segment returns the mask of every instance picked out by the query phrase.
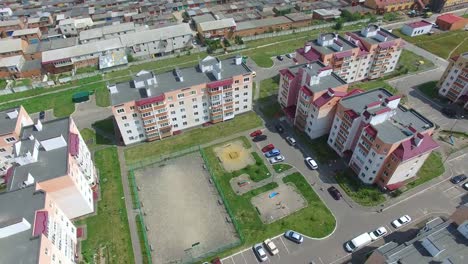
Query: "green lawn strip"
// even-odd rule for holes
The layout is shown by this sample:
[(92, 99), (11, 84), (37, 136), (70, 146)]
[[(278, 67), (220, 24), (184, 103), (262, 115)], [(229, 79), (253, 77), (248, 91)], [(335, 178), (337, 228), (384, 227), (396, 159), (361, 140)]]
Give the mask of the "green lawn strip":
[(383, 194), (376, 186), (370, 185), (364, 185), (350, 169), (336, 174), (336, 179), (338, 183), (345, 192), (357, 203), (363, 206), (375, 206), (385, 202), (385, 198)]
[(246, 149), (250, 149), (252, 146), (251, 142), (250, 141), (247, 137), (243, 136), (242, 136), (239, 138), (243, 141), (243, 145)]
[(260, 104), (260, 110), (266, 118), (272, 119), (273, 118), (278, 118), (284, 115), (284, 113), (281, 109), (281, 108), (280, 104), (276, 101), (271, 100), (271, 98), (265, 98), (257, 100)]
[(280, 164), (274, 164), (273, 167), (275, 171), (275, 172), (280, 173), (289, 169), (293, 167), (292, 166), (288, 164), (282, 163), (278, 163)]
[(273, 189), (278, 186), (276, 182), (272, 182), (260, 188), (251, 191), (241, 196), (237, 195), (232, 189), (229, 182), (232, 175), (225, 172), (219, 162), (212, 146), (204, 149), (208, 167), (210, 167), (216, 182), (218, 182), (226, 200), (229, 205), (234, 217), (238, 223), (241, 234), (244, 238), (244, 242), (239, 246), (223, 252), (220, 256), (226, 256), (251, 245), (262, 241), (267, 238), (272, 237), (284, 232), (289, 229), (293, 229), (306, 235), (312, 237), (324, 237), (331, 233), (335, 225), (335, 220), (331, 214), (309, 186), (307, 190), (305, 179), (295, 179), (303, 176), (287, 176), (291, 182), (296, 182), (298, 189), (309, 202), (308, 207), (303, 209), (273, 223), (269, 224), (263, 224), (258, 215), (257, 211), (251, 203), (251, 199), (255, 196)]
[[(3, 89), (5, 89), (7, 84), (7, 83), (5, 79), (0, 79), (0, 90)], [(0, 98), (1, 100), (1, 96)]]
[(109, 91), (106, 86), (101, 88), (96, 90), (95, 94), (96, 104), (98, 106), (103, 107), (107, 107), (111, 104)]
[(75, 86), (83, 85), (95, 82), (101, 81), (102, 79), (103, 78), (99, 75), (98, 75), (78, 80), (73, 81), (67, 84), (52, 87), (46, 88), (38, 88), (25, 91), (11, 94), (3, 95), (0, 96), (0, 102), (5, 102), (26, 97), (37, 96), (42, 94), (61, 90), (69, 88)]
[(322, 163), (326, 163), (331, 160), (335, 160), (340, 158), (339, 157), (334, 150), (330, 147), (329, 146), (327, 142), (328, 138), (328, 135), (323, 136), (315, 139), (310, 139), (305, 133), (298, 131), (296, 131), (299, 138), (304, 142), (307, 149), (314, 154), (318, 162)]
[(89, 67), (85, 67), (77, 68), (76, 73), (77, 74), (90, 73), (94, 73), (92, 72), (98, 71), (98, 67), (94, 66), (87, 66)]
[(156, 141), (128, 148), (125, 151), (126, 162), (129, 164), (137, 162), (151, 156), (158, 156), (178, 151), (213, 141), (221, 137), (225, 137), (234, 134), (261, 126), (263, 124), (261, 119), (253, 112), (249, 112), (238, 116), (231, 120), (206, 127), (197, 128), (182, 132), (182, 134), (158, 141)]
[(432, 152), (426, 160), (417, 174), (417, 178), (411, 181), (406, 184), (406, 191), (416, 187), (437, 177), (443, 174), (445, 170), (442, 160), (441, 154), (437, 152)]
[(463, 53), (468, 52), (468, 34), (466, 37), (465, 35), (465, 39), (462, 44), (461, 42), (460, 45), (454, 50), (453, 50), (451, 55), (449, 56), (453, 57), (459, 55)]
[(98, 146), (103, 145), (109, 145), (113, 142), (107, 138), (102, 136), (103, 135), (97, 134), (94, 130), (87, 128), (83, 128), (80, 132), (83, 138), (89, 149), (92, 149)]
[(371, 90), (378, 88), (384, 88), (386, 89), (393, 94), (399, 93), (397, 92), (399, 91), (387, 83), (386, 84), (385, 80), (379, 79), (378, 80), (354, 83), (350, 86), (350, 90), (356, 88), (362, 89), (366, 91)]
[(437, 85), (437, 81), (431, 81), (422, 84), (419, 86), (418, 87), (419, 90), (428, 97), (431, 98), (437, 98), (439, 97), (438, 92), (438, 90), (436, 86)]
[(265, 179), (270, 178), (271, 174), (268, 169), (264, 163), (263, 158), (259, 156), (256, 152), (252, 152), (251, 154), (254, 158), (255, 160), (255, 164), (249, 165), (243, 169), (232, 172), (230, 176), (229, 177), (231, 178), (239, 176), (242, 174), (247, 174), (249, 175), (251, 180), (255, 182), (258, 182)]
[(31, 79), (21, 79), (19, 80), (15, 80), (13, 87), (26, 86), (31, 86), (32, 82)]
[(261, 81), (260, 84), (260, 94), (259, 98), (264, 98), (269, 97), (275, 95), (275, 98), (278, 92), (279, 86), (279, 75), (274, 76), (276, 77), (266, 79)]
[(150, 251), (149, 253), (144, 240), (144, 232), (146, 232), (144, 229), (141, 219), (141, 217), (140, 215), (136, 215), (135, 218), (140, 245), (142, 257), (142, 260), (143, 264), (149, 264), (150, 262), (151, 261), (147, 258), (151, 258)]
[(95, 152), (95, 164), (99, 171), (100, 175), (101, 200), (98, 202), (97, 215), (91, 216), (77, 222), (76, 225), (81, 225), (85, 224), (87, 228), (87, 239), (82, 242), (82, 252), (85, 262), (88, 263), (94, 262), (92, 257), (99, 254), (101, 248), (105, 247), (108, 252), (106, 255), (106, 261), (110, 263), (134, 263), (134, 257), (132, 248), (125, 204), (125, 200), (121, 199), (124, 196), (123, 191), (120, 168), (117, 154), (117, 150), (114, 146)]
[(406, 74), (404, 69), (408, 69), (408, 72), (413, 72), (426, 70), (433, 67), (434, 65), (431, 61), (423, 57), (405, 49), (403, 49), (399, 58), (399, 60), (397, 64), (397, 68), (402, 67), (400, 70), (402, 74)]

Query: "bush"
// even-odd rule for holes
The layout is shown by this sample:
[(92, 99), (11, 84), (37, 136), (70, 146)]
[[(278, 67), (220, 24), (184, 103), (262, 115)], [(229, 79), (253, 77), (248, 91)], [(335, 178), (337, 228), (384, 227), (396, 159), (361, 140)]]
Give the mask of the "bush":
[(333, 28), (336, 30), (341, 30), (343, 27), (343, 22), (340, 20), (338, 20), (334, 26)]
[(240, 45), (244, 44), (244, 43), (243, 39), (239, 36), (235, 36), (235, 41), (234, 39), (235, 43)]

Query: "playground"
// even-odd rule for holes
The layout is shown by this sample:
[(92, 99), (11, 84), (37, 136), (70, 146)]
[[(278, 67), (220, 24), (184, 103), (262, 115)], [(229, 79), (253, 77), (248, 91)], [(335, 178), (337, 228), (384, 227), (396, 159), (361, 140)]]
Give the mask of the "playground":
[(267, 192), (262, 193), (252, 198), (251, 202), (256, 208), (263, 223), (268, 224), (272, 223), (297, 211), (307, 206), (307, 202), (304, 198), (296, 189), (294, 185), (286, 184), (280, 184), (278, 187)]
[(233, 225), (230, 220), (220, 196), (213, 184), (199, 152), (195, 152), (187, 155), (151, 165), (135, 170), (135, 177), (147, 231), (148, 242), (154, 250), (152, 254), (153, 263), (191, 263), (208, 253), (237, 242), (239, 239)]
[(250, 153), (244, 146), (242, 140), (237, 140), (228, 143), (224, 145), (220, 146), (214, 148), (214, 153), (215, 153), (224, 169), (228, 172), (231, 172), (242, 169), (250, 165), (255, 164), (255, 160)]
[(235, 177), (230, 180), (230, 184), (232, 188), (237, 195), (242, 195), (254, 189), (252, 182), (249, 176), (249, 175), (244, 173), (237, 177)]

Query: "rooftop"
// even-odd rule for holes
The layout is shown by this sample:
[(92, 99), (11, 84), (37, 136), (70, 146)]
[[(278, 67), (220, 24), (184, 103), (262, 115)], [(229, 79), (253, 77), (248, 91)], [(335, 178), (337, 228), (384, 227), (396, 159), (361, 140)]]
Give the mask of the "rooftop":
[(7, 114), (16, 111), (19, 113), (20, 108), (14, 108), (12, 109), (11, 109), (0, 111), (0, 135), (11, 133), (15, 128), (17, 120), (17, 116), (16, 118), (12, 118)]
[[(321, 77), (318, 83), (310, 86), (308, 84), (307, 86), (313, 93), (318, 92), (326, 90), (329, 88), (334, 88), (346, 84), (346, 82), (334, 73), (330, 72), (332, 73)], [(318, 61), (307, 64), (296, 65), (288, 68), (291, 73), (295, 74), (296, 76), (301, 68), (308, 72), (313, 76), (315, 76), (319, 73), (326, 70), (330, 70), (325, 65)]]
[(463, 18), (458, 16), (451, 13), (447, 13), (449, 14), (444, 14), (437, 17), (437, 20), (440, 20), (450, 24), (452, 24), (458, 21), (463, 20), (465, 19)]
[[(42, 124), (42, 130), (40, 131), (36, 130), (34, 125), (22, 128), (21, 139), (22, 139), (18, 154), (22, 155), (28, 152), (33, 153), (33, 149), (35, 144), (35, 140), (40, 142), (46, 140), (56, 138), (62, 136), (66, 144), (64, 147), (60, 147), (46, 151), (43, 147), (39, 147), (37, 158), (36, 162), (31, 163), (24, 165), (15, 167), (13, 174), (8, 181), (8, 190), (14, 190), (22, 188), (23, 183), (27, 178), (29, 173), (33, 176), (36, 182), (39, 182), (66, 175), (68, 164), (68, 140), (69, 134), (70, 118), (65, 118), (44, 122)], [(35, 138), (33, 140), (29, 139), (31, 135)]]
[(22, 44), (23, 40), (19, 39), (7, 39), (3, 40), (0, 40), (0, 53), (4, 53), (22, 50)]
[(422, 20), (423, 21), (418, 21), (410, 23), (404, 24), (412, 28), (418, 28), (428, 26), (432, 26), (432, 23)]
[(6, 27), (11, 26), (18, 25), (22, 22), (18, 19), (14, 20), (0, 20), (0, 27)]
[(201, 15), (192, 17), (192, 19), (195, 23), (196, 24), (197, 24), (204, 22), (217, 20), (212, 16), (214, 15), (208, 14), (205, 14)]
[[(209, 83), (218, 81), (211, 72), (201, 72), (198, 65), (185, 68), (180, 68), (179, 70), (184, 79), (183, 82), (178, 81), (173, 71), (170, 71), (156, 75), (157, 86), (151, 86), (150, 88), (152, 96), (158, 96), (164, 93), (190, 87), (195, 85)], [(111, 97), (112, 105), (117, 105), (126, 102), (146, 98), (146, 93), (141, 93), (140, 89), (133, 88), (132, 82), (116, 83), (117, 93), (111, 93)], [(229, 79), (235, 76), (247, 74), (252, 71), (244, 64), (236, 65), (233, 58), (229, 58), (221, 61), (222, 66), (221, 71), (222, 80)]]
[(218, 29), (235, 27), (236, 25), (236, 23), (233, 18), (226, 18), (224, 19), (212, 21), (201, 22), (199, 25), (201, 30), (204, 31), (214, 30)]
[(192, 35), (192, 31), (187, 23), (183, 23), (177, 25), (165, 27), (144, 31), (137, 32), (124, 35), (120, 36), (120, 40), (124, 46), (132, 46), (138, 44), (150, 42), (155, 41), (159, 41), (180, 36), (188, 35)]
[(3, 67), (18, 66), (22, 59), (23, 55), (17, 55), (15, 56), (0, 58), (0, 68)]
[[(357, 48), (357, 46), (340, 36), (335, 34), (336, 33), (327, 33), (319, 35), (319, 39), (321, 37), (325, 40), (331, 40), (336, 37), (337, 37), (337, 39), (333, 41), (333, 45), (329, 45), (323, 46), (318, 43), (318, 39), (308, 42), (312, 47), (313, 49), (321, 54), (329, 54), (334, 53), (343, 52)], [(342, 47), (342, 50), (338, 50), (334, 48), (337, 47)]]
[(28, 45), (28, 47), (25, 53), (30, 54), (38, 52), (48, 51), (49, 50), (60, 49), (77, 45), (77, 38), (75, 37), (71, 37), (67, 38), (63, 38), (51, 39), (47, 41), (42, 41), (36, 44), (32, 44)]
[(0, 226), (10, 223), (16, 223), (24, 218), (31, 226), (29, 229), (4, 238), (0, 238), (0, 254), (2, 263), (37, 263), (40, 247), (40, 239), (37, 237), (32, 239), (32, 234), (35, 218), (35, 212), (44, 208), (45, 206), (45, 193), (41, 192), (35, 192), (35, 186), (30, 186), (26, 188), (0, 194)]
[[(373, 45), (373, 44), (377, 44), (385, 42), (389, 42), (394, 40), (399, 39), (399, 37), (384, 29), (379, 26), (372, 24), (370, 24), (362, 30), (353, 32), (352, 33), (356, 35), (364, 41), (365, 41)], [(366, 30), (371, 33), (367, 36), (362, 34)]]
[(286, 17), (282, 16), (277, 17), (269, 18), (268, 18), (256, 20), (246, 21), (238, 23), (237, 24), (236, 30), (244, 30), (251, 29), (259, 27), (266, 27), (281, 24), (291, 23), (292, 21)]
[(12, 35), (12, 37), (19, 36), (21, 36), (31, 34), (39, 34), (40, 32), (39, 28), (27, 28), (25, 29), (15, 30)]

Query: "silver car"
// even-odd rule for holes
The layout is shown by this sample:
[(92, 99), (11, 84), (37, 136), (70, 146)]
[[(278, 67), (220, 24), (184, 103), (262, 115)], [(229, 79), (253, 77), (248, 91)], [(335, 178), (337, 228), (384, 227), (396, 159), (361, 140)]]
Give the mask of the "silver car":
[(285, 159), (285, 157), (281, 155), (274, 157), (269, 159), (269, 162), (272, 164), (278, 163), (284, 161)]
[(268, 258), (265, 250), (261, 243), (260, 243), (253, 245), (253, 250), (258, 259), (262, 262), (268, 260)]

